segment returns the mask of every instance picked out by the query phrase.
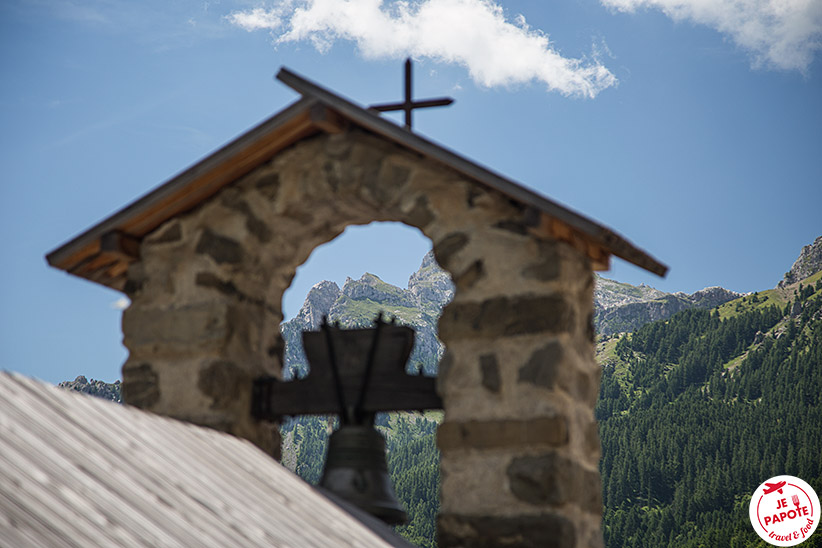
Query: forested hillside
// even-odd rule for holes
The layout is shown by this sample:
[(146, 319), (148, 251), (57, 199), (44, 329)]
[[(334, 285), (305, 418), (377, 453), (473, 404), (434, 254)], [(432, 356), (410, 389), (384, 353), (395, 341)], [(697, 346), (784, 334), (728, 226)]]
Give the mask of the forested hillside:
[[(748, 505), (752, 491), (763, 481), (780, 473), (798, 476), (819, 489), (822, 482), (822, 284), (818, 274), (781, 298), (775, 290), (737, 300), (714, 310), (685, 310), (665, 321), (648, 324), (634, 333), (605, 342), (609, 357), (603, 371), (600, 399), (596, 410), (603, 446), (602, 472), (606, 545), (613, 548), (625, 546), (718, 547), (768, 546), (758, 538), (749, 524)], [(816, 534), (805, 546), (822, 546), (822, 536)]]
[[(778, 474), (798, 475), (813, 485), (822, 485), (822, 401), (822, 272), (800, 284), (745, 296), (710, 310), (695, 308), (682, 311), (664, 321), (650, 323), (630, 334), (603, 337), (597, 346), (604, 373), (596, 413), (601, 424), (604, 530), (607, 547), (680, 547), (763, 546), (749, 524), (747, 506), (752, 491), (764, 480)], [(434, 546), (439, 474), (433, 416), (395, 414), (380, 419), (379, 427), (388, 439), (389, 465), (398, 496), (408, 509), (411, 524), (398, 530), (419, 546)], [(321, 475), (323, 445), (331, 428), (327, 419), (302, 417), (285, 425), (284, 458), (303, 478), (316, 483)]]

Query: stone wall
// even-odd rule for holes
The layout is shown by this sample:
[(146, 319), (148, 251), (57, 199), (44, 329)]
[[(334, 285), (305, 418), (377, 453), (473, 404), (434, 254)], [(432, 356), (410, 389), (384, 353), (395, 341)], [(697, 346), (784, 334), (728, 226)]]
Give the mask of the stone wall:
[(598, 390), (599, 370), (593, 358), (593, 275), (587, 259), (566, 244), (537, 239), (529, 233), (533, 212), (444, 168), (361, 131), (305, 139), (191, 212), (167, 222), (141, 243), (141, 261), (130, 268), (126, 290), (133, 303), (123, 316), (124, 343), (131, 354), (123, 368), (123, 397), (133, 405), (245, 437), (276, 457), (280, 441), (275, 426), (254, 422), (250, 416), (251, 379), (263, 374), (281, 374), (283, 346), (279, 333), (281, 299), (297, 269), (317, 246), (338, 236), (347, 225), (396, 220), (418, 228), (432, 240), (437, 261), (452, 274), (457, 294), (440, 319), (440, 337), (448, 347), (440, 370), (439, 389), (445, 403), (445, 420), (439, 431), (442, 474), (440, 546), (601, 546), (600, 518), (599, 447), (593, 408)]

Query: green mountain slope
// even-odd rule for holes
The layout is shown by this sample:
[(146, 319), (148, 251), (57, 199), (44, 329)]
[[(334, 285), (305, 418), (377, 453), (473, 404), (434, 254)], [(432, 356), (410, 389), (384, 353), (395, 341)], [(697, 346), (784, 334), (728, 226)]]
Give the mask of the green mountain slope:
[[(601, 342), (598, 349), (605, 362), (597, 412), (603, 448), (602, 470), (606, 546), (612, 547), (631, 546), (763, 546), (749, 524), (747, 506), (752, 492), (762, 481), (778, 474), (795, 475), (822, 489), (822, 350), (822, 274), (817, 274), (801, 283), (744, 297), (710, 311), (696, 309), (680, 312), (666, 321), (649, 324), (631, 334)], [(816, 535), (805, 546), (822, 546), (822, 536)]]

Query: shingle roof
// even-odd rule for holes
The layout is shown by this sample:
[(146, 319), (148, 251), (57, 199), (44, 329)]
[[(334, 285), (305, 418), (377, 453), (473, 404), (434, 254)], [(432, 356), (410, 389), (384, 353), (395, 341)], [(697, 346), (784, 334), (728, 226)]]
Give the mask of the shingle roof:
[(133, 408), (62, 390), (18, 375), (0, 372), (0, 545), (16, 547), (196, 547), (368, 547), (411, 546), (373, 518), (359, 514), (358, 519), (280, 465), (250, 443), (219, 432), (151, 414)]
[(538, 213), (536, 231), (568, 242), (590, 256), (601, 269), (606, 268), (608, 257), (612, 254), (658, 275), (665, 275), (667, 267), (612, 230), (428, 139), (401, 127), (372, 110), (366, 109), (286, 69), (277, 74), (279, 79), (299, 92), (302, 98), (173, 178), (53, 251), (47, 257), (49, 264), (81, 277), (122, 290), (128, 263), (137, 258), (140, 239), (169, 219), (194, 207), (224, 187), (271, 159), (285, 147), (317, 133), (341, 131), (346, 125), (359, 127), (453, 169), (467, 178), (504, 194)]

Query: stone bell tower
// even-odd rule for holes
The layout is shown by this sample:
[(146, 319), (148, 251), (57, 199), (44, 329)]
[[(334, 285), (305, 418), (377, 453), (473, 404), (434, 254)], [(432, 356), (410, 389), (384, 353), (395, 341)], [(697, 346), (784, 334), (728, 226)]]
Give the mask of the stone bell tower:
[(662, 276), (667, 268), (612, 231), (284, 69), (278, 77), (303, 97), (229, 144), (48, 255), (51, 265), (127, 293), (133, 304), (123, 315), (123, 334), (129, 357), (123, 368), (123, 392), (128, 404), (245, 437), (273, 456), (279, 451), (277, 424), (255, 421), (250, 414), (252, 380), (262, 375), (281, 375), (283, 355), (281, 299), (296, 271), (316, 247), (337, 237), (347, 226), (394, 220), (418, 228), (432, 241), (436, 261), (451, 274), (457, 292), (440, 319), (439, 334), (446, 347), (437, 384), (446, 415), (438, 433), (442, 472), (439, 541), (441, 547), (530, 546), (585, 547), (602, 545), (598, 433), (593, 414), (601, 373), (594, 359), (593, 303), (594, 271), (607, 268), (612, 254)]

